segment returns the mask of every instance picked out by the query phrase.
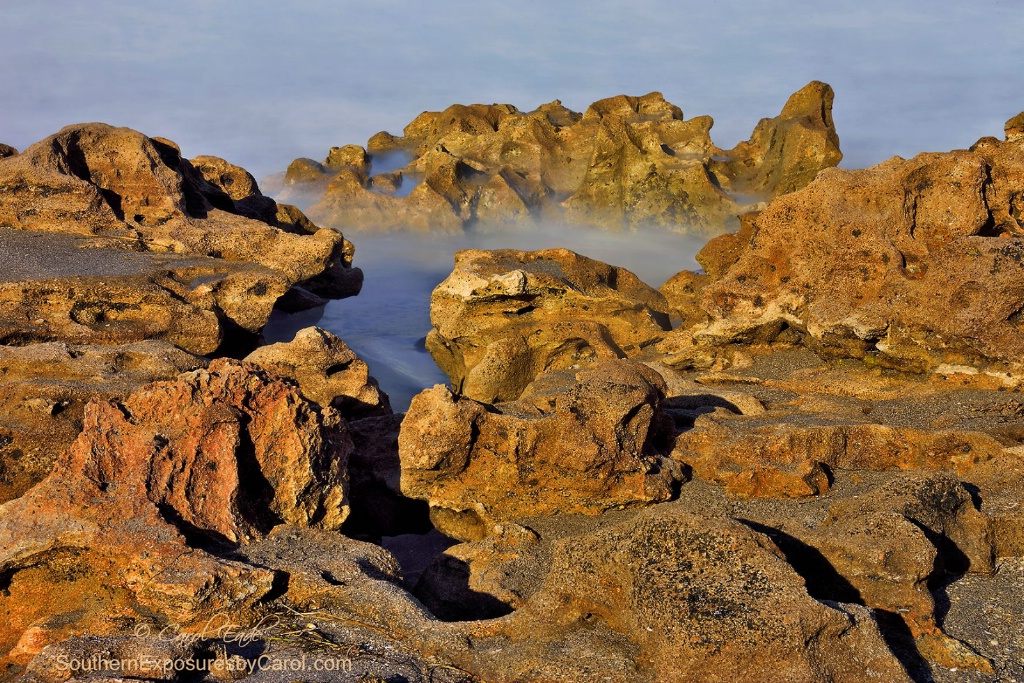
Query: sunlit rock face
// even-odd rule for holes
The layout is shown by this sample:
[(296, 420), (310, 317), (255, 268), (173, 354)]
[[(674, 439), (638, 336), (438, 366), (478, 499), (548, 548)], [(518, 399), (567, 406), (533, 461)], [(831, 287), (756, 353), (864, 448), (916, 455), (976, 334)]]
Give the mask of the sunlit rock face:
[(327, 226), (381, 230), (408, 229), (459, 232), (468, 227), (504, 227), (541, 222), (589, 225), (616, 230), (650, 226), (697, 234), (717, 234), (734, 225), (737, 215), (772, 197), (803, 187), (822, 169), (836, 165), (842, 157), (831, 114), (834, 93), (829, 85), (814, 81), (790, 97), (779, 116), (760, 121), (750, 139), (729, 150), (721, 150), (710, 140), (711, 116), (685, 118), (682, 110), (655, 92), (639, 97), (620, 95), (595, 102), (582, 114), (569, 110), (557, 100), (526, 113), (509, 104), (454, 105), (441, 112), (424, 112), (405, 127), (402, 137), (382, 132), (369, 139), (366, 149), (351, 145), (332, 149), (325, 162), (297, 159), (275, 183), (277, 195), (312, 204), (307, 211), (313, 219)]

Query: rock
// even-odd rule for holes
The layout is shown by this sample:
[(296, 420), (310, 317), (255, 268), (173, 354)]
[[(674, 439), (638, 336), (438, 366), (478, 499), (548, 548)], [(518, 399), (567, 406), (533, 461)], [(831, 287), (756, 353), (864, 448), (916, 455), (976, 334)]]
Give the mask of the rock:
[[(499, 653), (477, 645), (484, 663), (473, 670), (487, 680), (572, 680), (569, 668), (590, 678), (601, 668), (613, 680), (673, 681), (752, 680), (860, 681), (867, 675), (894, 681), (909, 681), (901, 665), (888, 650), (868, 609), (854, 605), (818, 602), (807, 595), (803, 579), (787, 565), (778, 549), (766, 538), (734, 520), (705, 511), (699, 515), (687, 513), (672, 503), (598, 522), (565, 527), (537, 545), (504, 548), (509, 560), (491, 566), (524, 594), (515, 613), (490, 621), (492, 634), (508, 638)], [(543, 573), (528, 578), (514, 568), (540, 561)]]
[(1004, 128), (1006, 139), (1009, 142), (1019, 142), (1021, 135), (1024, 134), (1024, 112), (1022, 112), (1007, 121)]
[(391, 414), (391, 409), (387, 394), (380, 390), (376, 380), (368, 375), (368, 366), (334, 334), (316, 327), (299, 330), (291, 342), (281, 343), (260, 347), (248, 356), (246, 360), (297, 382), (304, 396), (324, 407), (336, 407), (346, 419), (352, 420), (378, 415)]
[(182, 157), (175, 143), (158, 138), (149, 138), (133, 130), (98, 124), (83, 124), (67, 127), (0, 165), (0, 225), (25, 230), (38, 230), (118, 239), (138, 249), (173, 252), (255, 263), (283, 274), (289, 284), (306, 281), (331, 269), (335, 278), (357, 277), (340, 264), (344, 248), (342, 235), (323, 229), (312, 234), (293, 234), (278, 227), (276, 204), (261, 195), (247, 172), (210, 156), (197, 158), (209, 179)]
[(785, 333), (789, 343), (800, 343), (830, 358), (854, 357), (909, 371), (943, 373), (988, 372), (1013, 384), (1020, 373), (1021, 340), (1016, 313), (1024, 306), (1017, 255), (1023, 248), (1014, 214), (1014, 186), (1024, 175), (1024, 159), (1016, 146), (991, 140), (978, 143), (975, 153), (963, 151), (920, 155), (911, 160), (896, 159), (859, 171), (827, 170), (806, 188), (778, 198), (752, 219), (751, 237), (739, 236), (722, 253), (724, 260), (701, 290), (699, 308), (711, 321), (673, 334), (657, 350), (675, 356), (674, 365), (704, 364), (727, 344), (772, 343)]
[(435, 289), (431, 297), (431, 321), (434, 327), (426, 339), (427, 350), (451, 379), (457, 393), (488, 403), (515, 399), (536, 376), (546, 370), (569, 368), (598, 359), (633, 356), (666, 335), (669, 326), (666, 299), (627, 270), (597, 262), (564, 249), (533, 252), (464, 250), (456, 254), (454, 272)]
[(0, 444), (0, 503), (18, 497), (45, 477), (50, 471), (56, 458), (72, 443), (81, 430), (84, 406), (93, 398), (108, 400), (123, 398), (146, 383), (176, 378), (180, 373), (205, 367), (207, 360), (189, 354), (166, 342), (146, 341), (117, 346), (71, 346), (60, 343), (34, 344), (18, 347), (0, 347)]
[(0, 159), (16, 156), (18, 153), (17, 149), (8, 145), (0, 143)]
[(269, 317), (277, 299), (287, 291), (290, 282), (282, 273), (254, 264), (172, 254), (136, 253), (108, 247), (92, 248), (88, 240), (71, 235), (0, 229), (0, 264), (4, 265), (0, 282), (0, 343), (11, 344), (58, 341), (74, 344), (122, 344), (150, 339), (165, 340), (193, 353), (204, 355), (250, 345)]
[(495, 523), (525, 515), (578, 513), (593, 514), (616, 507), (641, 505), (670, 498), (681, 473), (659, 454), (666, 426), (657, 409), (665, 387), (661, 379), (647, 367), (628, 361), (599, 362), (582, 370), (551, 373), (540, 378), (519, 401), (489, 406), (465, 397), (456, 398), (448, 389), (439, 385), (414, 397), (399, 434), (402, 492), (409, 497), (429, 501), (434, 525), (449, 536), (469, 541), (486, 535)]
[(789, 98), (778, 118), (760, 120), (749, 141), (741, 143), (727, 153), (728, 161), (712, 161), (711, 168), (716, 177), (723, 177), (750, 192), (774, 197), (802, 188), (812, 181), (820, 170), (838, 165), (842, 158), (832, 116), (834, 93), (830, 85), (817, 81), (813, 81)]
[[(383, 230), (407, 229), (458, 232), (472, 227), (567, 222), (619, 229), (650, 225), (699, 234), (717, 234), (734, 224), (737, 215), (758, 205), (761, 198), (792, 191), (808, 183), (820, 169), (835, 165), (841, 157), (831, 115), (833, 91), (823, 83), (813, 82), (791, 97), (779, 118), (762, 120), (750, 141), (725, 152), (710, 141), (711, 117), (684, 119), (683, 112), (656, 91), (639, 97), (621, 95), (593, 103), (584, 114), (567, 110), (558, 100), (525, 113), (508, 104), (453, 105), (442, 112), (423, 112), (405, 127), (403, 137), (380, 132), (367, 142), (366, 149), (353, 145), (332, 149), (324, 165), (304, 158), (294, 161), (285, 175), (289, 196), (302, 187), (304, 196), (319, 199), (309, 210), (313, 219), (325, 225)], [(409, 155), (401, 175), (422, 182), (406, 196), (397, 196), (388, 181), (379, 183), (368, 176), (366, 151), (371, 169), (375, 159)]]
[(673, 456), (693, 469), (695, 476), (725, 485), (730, 494), (741, 497), (774, 496), (796, 497), (821, 494), (829, 488), (828, 472), (838, 469), (952, 470), (964, 475), (979, 463), (991, 460), (1003, 452), (1004, 446), (996, 439), (984, 433), (956, 430), (880, 425), (866, 417), (843, 416), (837, 419), (818, 415), (781, 415), (774, 413), (750, 416), (737, 416), (721, 410), (696, 417), (693, 428), (678, 436)]
[[(267, 594), (274, 585), (275, 572), (199, 550), (204, 543), (259, 539), (279, 522), (337, 529), (345, 519), (345, 462), (352, 445), (335, 411), (320, 411), (288, 384), (272, 380), (254, 366), (218, 360), (207, 369), (185, 374), (175, 381), (154, 383), (117, 402), (94, 401), (86, 407), (82, 434), (58, 461), (52, 473), (32, 490), (0, 507), (0, 574), (5, 577), (6, 594), (0, 639), (4, 653), (11, 650), (32, 624), (53, 624), (32, 638), (36, 648), (74, 634), (102, 635), (120, 632), (119, 623), (160, 618), (185, 626), (224, 610), (242, 610)], [(53, 623), (44, 620), (67, 611), (71, 618)]]

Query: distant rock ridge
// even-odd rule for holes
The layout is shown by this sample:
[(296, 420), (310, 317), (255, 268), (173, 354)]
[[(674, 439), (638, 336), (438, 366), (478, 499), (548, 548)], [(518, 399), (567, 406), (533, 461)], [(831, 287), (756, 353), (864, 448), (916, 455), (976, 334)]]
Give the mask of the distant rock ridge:
[(807, 185), (821, 169), (837, 165), (842, 157), (831, 113), (834, 93), (829, 85), (814, 81), (790, 97), (779, 116), (759, 122), (750, 139), (727, 151), (716, 147), (708, 134), (714, 122), (708, 115), (685, 119), (682, 111), (656, 91), (640, 97), (620, 95), (595, 102), (582, 114), (569, 110), (557, 100), (526, 113), (509, 104), (454, 105), (441, 112), (424, 112), (407, 125), (401, 137), (382, 132), (370, 137), (365, 149), (355, 145), (332, 148), (324, 162), (297, 158), (284, 175), (267, 182), (277, 196), (309, 204), (308, 213), (318, 223), (342, 229), (459, 231), (474, 227), (510, 226), (540, 222), (568, 223), (618, 229), (650, 226), (709, 236), (734, 227), (736, 216), (768, 199)]

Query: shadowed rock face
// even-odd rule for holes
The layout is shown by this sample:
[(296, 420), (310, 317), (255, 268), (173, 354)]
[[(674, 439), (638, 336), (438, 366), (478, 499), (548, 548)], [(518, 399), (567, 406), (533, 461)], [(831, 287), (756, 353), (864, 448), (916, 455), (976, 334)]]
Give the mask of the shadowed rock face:
[[(805, 186), (819, 170), (835, 165), (842, 159), (831, 115), (833, 92), (827, 84), (814, 81), (791, 97), (779, 117), (760, 121), (750, 140), (726, 152), (715, 147), (708, 134), (714, 122), (708, 115), (685, 120), (682, 111), (655, 92), (638, 98), (622, 95), (594, 102), (583, 115), (567, 109), (556, 101), (525, 114), (509, 104), (453, 106), (442, 112), (424, 112), (404, 128), (404, 137), (381, 132), (368, 141), (366, 150), (353, 145), (333, 149), (323, 164), (307, 159), (295, 160), (279, 183), (283, 195), (315, 201), (308, 211), (321, 224), (346, 228), (443, 230), (456, 232), (474, 225), (511, 225), (538, 222), (565, 222), (617, 229), (648, 225), (701, 234), (718, 234), (752, 203)], [(403, 168), (375, 170), (375, 165), (389, 166), (394, 158), (402, 158)], [(397, 192), (406, 183), (416, 184), (410, 192)]]
[(211, 554), (199, 548), (262, 538), (278, 523), (337, 529), (347, 516), (345, 463), (352, 447), (342, 422), (332, 408), (321, 411), (301, 397), (293, 386), (269, 378), (254, 366), (219, 360), (202, 370), (144, 387), (120, 401), (90, 403), (85, 410), (83, 431), (46, 479), (21, 497), (0, 506), (0, 575), (5, 578), (4, 621), (0, 637), (7, 652), (36, 620), (61, 612), (50, 601), (66, 601), (70, 609), (80, 609), (75, 618), (49, 626), (50, 638), (35, 630), (32, 643), (36, 649), (72, 633), (117, 633), (119, 619), (162, 618), (185, 625), (224, 610), (240, 610), (270, 592), (274, 571)]
[(677, 316), (697, 323), (673, 333), (658, 349), (665, 354), (677, 354), (676, 365), (707, 363), (715, 348), (738, 342), (798, 341), (827, 357), (854, 357), (909, 371), (988, 372), (1016, 385), (1024, 373), (1019, 360), (1024, 349), (1019, 317), (1024, 301), (1021, 275), (1024, 270), (1024, 228), (1021, 223), (1021, 188), (1024, 184), (1024, 148), (1016, 138), (1001, 142), (986, 137), (968, 151), (921, 155), (910, 160), (896, 158), (862, 171), (828, 170), (803, 190), (776, 199), (735, 236), (724, 236), (709, 243), (698, 258), (708, 273), (673, 296)]
[[(0, 227), (67, 233), (117, 240), (137, 250), (166, 251), (257, 263), (282, 274), (290, 284), (306, 281), (308, 287), (325, 290), (330, 297), (358, 292), (361, 274), (349, 268), (350, 246), (334, 231), (316, 229), (293, 207), (281, 206), (261, 195), (253, 179), (244, 170), (212, 157), (198, 157), (196, 167), (182, 157), (174, 142), (147, 137), (133, 130), (95, 123), (70, 126), (14, 156), (0, 161)], [(332, 276), (322, 282), (316, 279), (326, 273)]]
[(575, 367), (594, 360), (636, 356), (647, 346), (666, 336), (668, 328), (667, 306), (663, 297), (626, 270), (589, 259), (562, 248), (535, 252), (466, 250), (456, 253), (455, 271), (432, 292), (431, 319), (433, 327), (426, 340), (427, 349), (460, 394), (488, 403), (514, 400), (541, 371)]

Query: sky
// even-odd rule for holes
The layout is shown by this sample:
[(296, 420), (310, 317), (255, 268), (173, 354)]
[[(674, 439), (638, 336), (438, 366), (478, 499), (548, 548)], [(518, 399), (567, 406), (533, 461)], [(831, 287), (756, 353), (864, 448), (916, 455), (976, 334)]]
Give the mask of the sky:
[(786, 0), (697, 2), (592, 0), (495, 2), (452, 0), (332, 0), (250, 1), (184, 0), (168, 3), (110, 0), (70, 3), (65, 0), (0, 1), (3, 30), (0, 53), (0, 141), (21, 149), (68, 124), (93, 120), (124, 125), (178, 142), (187, 157), (211, 153), (248, 168), (258, 179), (281, 170), (295, 157), (324, 158), (330, 146), (364, 142), (379, 129), (396, 133), (418, 113), (458, 103), (506, 101), (526, 111), (555, 99), (580, 112), (593, 100), (622, 93), (638, 95), (658, 89), (689, 116), (714, 116), (713, 140), (726, 149), (748, 136), (759, 118), (777, 115), (788, 95), (814, 79), (829, 82), (836, 90), (835, 118), (847, 167), (862, 167), (892, 156), (967, 147), (984, 134), (1001, 136), (1004, 121), (1024, 108), (1024, 6), (1014, 1), (932, 2)]

